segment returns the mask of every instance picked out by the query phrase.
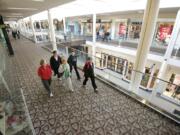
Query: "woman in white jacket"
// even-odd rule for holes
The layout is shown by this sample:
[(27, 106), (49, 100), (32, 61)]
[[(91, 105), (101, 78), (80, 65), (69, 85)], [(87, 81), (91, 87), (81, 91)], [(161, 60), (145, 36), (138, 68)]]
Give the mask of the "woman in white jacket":
[(70, 66), (69, 65), (67, 62), (67, 61), (64, 57), (62, 60), (62, 68), (64, 72), (63, 73), (63, 80), (67, 81), (66, 82), (66, 83), (71, 91), (75, 91), (73, 89), (71, 78)]

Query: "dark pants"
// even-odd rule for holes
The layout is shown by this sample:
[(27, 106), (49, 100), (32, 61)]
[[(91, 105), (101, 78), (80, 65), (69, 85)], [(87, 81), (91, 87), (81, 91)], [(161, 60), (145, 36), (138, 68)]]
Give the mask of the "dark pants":
[(50, 95), (51, 91), (50, 88), (51, 82), (51, 78), (48, 80), (43, 80), (42, 78), (42, 82), (45, 88), (48, 92)]
[(79, 73), (77, 69), (77, 65), (75, 64), (71, 65), (70, 66), (70, 70), (71, 74), (72, 72), (73, 67), (75, 71), (78, 79), (80, 79), (80, 77)]
[(96, 77), (92, 76), (87, 77), (89, 76), (85, 76), (85, 78), (83, 82), (83, 85), (87, 85), (86, 84), (88, 80), (89, 77), (91, 80), (92, 85), (95, 90), (97, 87), (95, 82), (95, 78)]
[(53, 69), (54, 73), (54, 76), (58, 75), (57, 76), (59, 79), (61, 75), (60, 74), (58, 70), (59, 69)]

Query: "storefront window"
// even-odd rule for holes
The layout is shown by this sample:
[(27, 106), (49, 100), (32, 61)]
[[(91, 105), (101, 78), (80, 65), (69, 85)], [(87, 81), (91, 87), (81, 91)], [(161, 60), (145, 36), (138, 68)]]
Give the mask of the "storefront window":
[(105, 20), (101, 22), (100, 18), (98, 21), (97, 19), (96, 27), (97, 41), (98, 39), (103, 41), (107, 41), (111, 39), (111, 20), (106, 20), (105, 22)]
[(124, 66), (125, 60), (120, 58), (118, 58), (117, 70), (116, 71), (121, 74), (123, 74), (123, 70), (125, 69)]
[(92, 23), (83, 23), (83, 32), (85, 36), (92, 36)]
[(55, 31), (63, 31), (64, 30), (63, 21), (63, 20), (54, 19), (53, 22)]
[(101, 68), (102, 66), (102, 61), (101, 54), (96, 52), (96, 59), (95, 63), (97, 64), (95, 64), (97, 68)]
[(101, 56), (103, 63), (102, 61), (103, 66), (102, 64), (103, 68), (107, 68), (107, 61), (108, 55), (107, 54), (103, 54), (102, 52)]
[(170, 40), (170, 39), (172, 32), (174, 23), (173, 22), (171, 23), (158, 23), (158, 26), (156, 36), (155, 38), (156, 44), (157, 45), (167, 46)]
[(48, 29), (49, 27), (48, 20), (44, 20), (40, 22), (41, 24), (41, 28), (44, 29)]
[(128, 38), (131, 39), (139, 39), (140, 38), (140, 34), (141, 30), (142, 22), (132, 22), (130, 26)]
[(40, 22), (35, 21), (34, 24), (35, 31), (36, 30), (40, 30)]
[(112, 70), (115, 71), (116, 61), (116, 57), (114, 56), (108, 56), (107, 67), (107, 68)]

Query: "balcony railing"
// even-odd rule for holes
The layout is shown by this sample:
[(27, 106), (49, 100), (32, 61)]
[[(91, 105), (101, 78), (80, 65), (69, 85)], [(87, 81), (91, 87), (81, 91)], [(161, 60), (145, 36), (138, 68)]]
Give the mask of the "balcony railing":
[[(58, 51), (61, 56), (67, 58), (71, 53), (71, 49), (75, 50), (78, 60), (78, 67), (81, 68), (83, 67), (87, 57), (91, 57), (94, 61), (96, 66), (95, 69), (95, 73), (98, 78), (121, 91), (122, 92), (127, 94), (131, 96), (141, 102), (149, 106), (150, 106), (168, 117), (169, 117), (179, 123), (180, 123), (180, 116), (179, 112), (180, 102), (180, 86), (156, 77), (157, 76), (151, 76), (150, 74), (137, 71), (130, 67), (120, 64), (112, 63), (113, 66), (122, 70), (123, 71), (118, 73), (108, 69), (107, 67), (103, 67), (102, 64), (104, 60), (104, 59), (93, 56), (92, 55), (76, 49), (74, 48), (69, 47), (61, 45), (58, 46)], [(138, 74), (143, 77), (142, 78), (140, 86), (139, 86), (137, 91), (130, 88), (131, 81), (131, 77), (134, 73)], [(172, 91), (166, 91), (169, 87), (174, 88)], [(151, 83), (149, 85), (149, 79)]]

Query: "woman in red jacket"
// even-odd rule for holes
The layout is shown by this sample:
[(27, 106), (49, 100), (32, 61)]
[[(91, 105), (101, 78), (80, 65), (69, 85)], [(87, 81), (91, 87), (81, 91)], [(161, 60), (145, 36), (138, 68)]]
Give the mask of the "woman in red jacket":
[(43, 84), (45, 88), (48, 92), (50, 97), (54, 96), (53, 95), (51, 91), (50, 86), (51, 82), (52, 70), (50, 66), (51, 65), (46, 64), (45, 60), (43, 59), (41, 60), (40, 61), (40, 67), (38, 69), (38, 74), (41, 79)]

